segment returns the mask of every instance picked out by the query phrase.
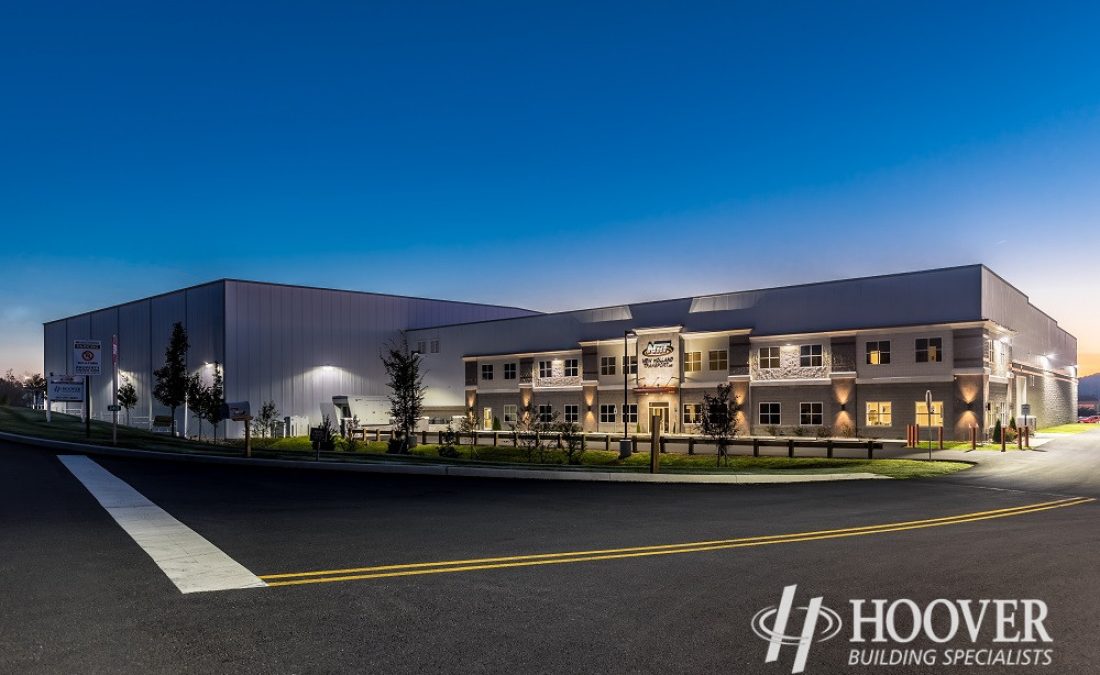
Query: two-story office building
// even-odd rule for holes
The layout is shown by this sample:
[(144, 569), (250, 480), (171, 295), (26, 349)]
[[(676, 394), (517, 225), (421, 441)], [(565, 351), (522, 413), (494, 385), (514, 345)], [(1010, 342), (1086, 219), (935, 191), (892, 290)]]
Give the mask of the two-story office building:
[[(692, 432), (698, 422), (704, 393), (731, 384), (741, 431), (756, 434), (792, 433), (904, 437), (906, 424), (944, 426), (947, 437), (966, 438), (972, 425), (982, 430), (1028, 412), (1044, 425), (1073, 421), (1076, 413), (1076, 340), (1018, 290), (981, 264), (963, 267), (695, 297), (421, 329), (410, 333), (411, 340), (442, 345), (438, 352), (424, 355), (428, 408), (475, 414), (483, 428), (514, 425), (525, 408), (545, 417), (555, 416), (597, 432), (647, 431), (654, 415), (667, 432)], [(925, 404), (927, 391), (932, 393), (932, 413)]]

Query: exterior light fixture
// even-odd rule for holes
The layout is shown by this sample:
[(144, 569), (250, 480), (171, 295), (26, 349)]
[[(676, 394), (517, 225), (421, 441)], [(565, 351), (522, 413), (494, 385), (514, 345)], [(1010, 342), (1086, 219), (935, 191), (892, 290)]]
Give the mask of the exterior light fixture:
[(328, 372), (333, 370), (333, 366), (327, 364), (322, 366), (322, 369), (327, 372)]
[(846, 412), (846, 403), (841, 403), (840, 405), (840, 409), (842, 412)]

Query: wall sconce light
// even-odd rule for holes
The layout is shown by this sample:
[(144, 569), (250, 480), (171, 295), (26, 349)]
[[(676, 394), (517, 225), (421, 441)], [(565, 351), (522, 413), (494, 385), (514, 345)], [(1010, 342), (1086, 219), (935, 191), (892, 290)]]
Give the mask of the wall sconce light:
[(974, 403), (973, 401), (968, 401), (966, 404), (966, 410), (969, 411), (973, 411)]
[(846, 403), (841, 403), (840, 406), (840, 411), (845, 412), (846, 412), (847, 408), (846, 407)]
[(589, 403), (586, 407), (586, 411), (590, 413), (592, 412), (593, 408), (594, 407), (590, 404)]

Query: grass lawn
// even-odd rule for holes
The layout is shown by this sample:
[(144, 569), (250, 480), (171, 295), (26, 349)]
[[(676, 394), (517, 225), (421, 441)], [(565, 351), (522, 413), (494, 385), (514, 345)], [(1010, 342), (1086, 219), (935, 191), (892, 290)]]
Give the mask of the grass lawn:
[[(356, 443), (353, 451), (348, 451), (341, 439), (337, 452), (321, 453), (325, 460), (433, 463), (580, 470), (597, 470), (643, 472), (649, 469), (648, 453), (639, 453), (620, 461), (617, 453), (597, 449), (584, 452), (581, 466), (568, 466), (565, 452), (554, 449), (545, 450), (540, 461), (529, 461), (524, 449), (504, 446), (457, 446), (458, 458), (440, 458), (438, 444), (417, 445), (409, 456), (386, 455), (387, 444), (383, 442)], [(951, 473), (970, 467), (959, 462), (894, 459), (845, 459), (732, 456), (719, 468), (715, 456), (669, 453), (661, 456), (661, 471), (684, 473), (826, 474), (833, 473), (873, 473), (894, 478), (932, 477)], [(91, 441), (85, 439), (84, 426), (77, 417), (53, 413), (53, 423), (46, 425), (44, 412), (24, 408), (0, 407), (0, 431), (63, 440), (110, 445), (111, 424), (93, 421)], [(239, 456), (243, 450), (243, 439), (219, 445), (183, 440), (119, 426), (119, 447), (177, 452)], [(313, 457), (314, 452), (307, 438), (286, 438), (282, 439), (253, 439), (253, 455), (258, 457), (301, 458)]]
[(1038, 433), (1069, 434), (1076, 434), (1094, 430), (1100, 429), (1100, 424), (1071, 423), (1038, 429)]

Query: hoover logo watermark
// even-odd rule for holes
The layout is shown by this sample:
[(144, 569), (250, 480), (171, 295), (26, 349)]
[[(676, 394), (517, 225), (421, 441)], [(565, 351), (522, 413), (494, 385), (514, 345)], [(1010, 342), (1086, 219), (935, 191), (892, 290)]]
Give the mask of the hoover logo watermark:
[[(1045, 624), (1048, 613), (1046, 602), (1036, 599), (936, 599), (922, 605), (908, 598), (895, 599), (849, 599), (851, 614), (850, 647), (845, 664), (849, 669), (862, 666), (879, 669), (892, 666), (1046, 666), (1053, 664), (1053, 649), (1041, 646), (1053, 642)], [(764, 663), (777, 662), (784, 647), (794, 647), (793, 675), (804, 672), (812, 645), (836, 637), (842, 630), (842, 619), (837, 612), (823, 605), (823, 596), (813, 597), (804, 605), (795, 606), (797, 584), (784, 587), (779, 605), (766, 607), (755, 614), (751, 622), (753, 633), (769, 643)]]

